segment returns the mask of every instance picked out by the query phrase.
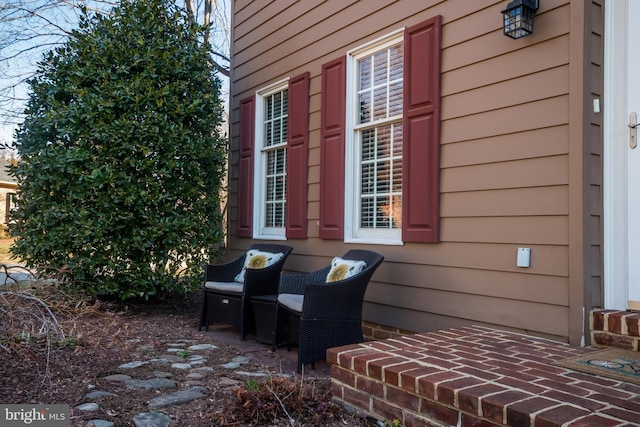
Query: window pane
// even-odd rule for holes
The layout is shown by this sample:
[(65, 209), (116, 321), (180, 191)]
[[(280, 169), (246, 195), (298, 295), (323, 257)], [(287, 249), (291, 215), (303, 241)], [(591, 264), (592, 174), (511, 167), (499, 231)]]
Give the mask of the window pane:
[(374, 194), (375, 188), (375, 163), (363, 163), (362, 167), (361, 186), (361, 190), (363, 195), (367, 195)]
[(265, 121), (271, 120), (273, 116), (273, 103), (271, 98), (266, 98), (265, 101)]
[(361, 227), (366, 228), (375, 228), (374, 217), (375, 210), (372, 198), (363, 198), (361, 206)]
[(381, 126), (377, 128), (377, 139), (376, 143), (377, 151), (377, 155), (378, 159), (384, 159), (388, 158), (392, 155), (391, 136), (391, 126)]
[(267, 146), (271, 145), (271, 141), (273, 140), (272, 122), (266, 122), (264, 125), (264, 139), (263, 146)]
[(371, 119), (371, 112), (372, 108), (371, 103), (371, 93), (367, 91), (359, 94), (359, 98), (360, 102), (359, 103), (360, 107), (359, 119), (359, 123), (368, 123)]
[(280, 119), (273, 121), (273, 137), (271, 141), (270, 140), (270, 145), (273, 145), (278, 144), (282, 142), (281, 137), (281, 123)]
[(272, 94), (273, 110), (273, 117), (277, 117), (281, 116), (281, 94), (280, 92), (273, 95)]
[(403, 127), (401, 123), (397, 123), (393, 125), (393, 145), (394, 155), (402, 157), (402, 151), (403, 131)]
[(387, 86), (380, 88), (374, 89), (374, 102), (373, 100), (374, 119), (383, 119), (387, 117)]
[(281, 128), (280, 126), (281, 132), (280, 140), (283, 144), (287, 142), (288, 134), (288, 115), (285, 110), (285, 114), (281, 120)]
[(381, 51), (374, 54), (374, 71), (373, 84), (376, 86), (386, 83), (387, 81), (388, 64), (387, 57), (387, 50)]
[(402, 190), (402, 162), (398, 161), (393, 163), (393, 167), (392, 186), (392, 191), (397, 194), (401, 194)]
[(389, 66), (390, 70), (389, 72), (391, 81), (396, 80), (401, 80), (403, 77), (403, 48), (402, 44), (400, 44), (395, 46), (390, 49), (390, 62)]
[(362, 136), (362, 145), (361, 156), (363, 163), (375, 159), (376, 143), (375, 129), (369, 129), (363, 131)]
[(379, 201), (380, 203), (378, 212), (379, 214), (379, 223), (389, 228), (400, 228), (402, 223), (401, 195), (393, 195)]
[(375, 220), (376, 224), (376, 228), (392, 228), (391, 215), (392, 209), (391, 204), (390, 197), (378, 197), (376, 200), (376, 216)]
[(391, 84), (389, 90), (389, 115), (392, 116), (402, 114), (403, 102), (403, 85), (402, 81)]
[(371, 69), (372, 57), (367, 57), (359, 61), (358, 65), (359, 69), (359, 81), (358, 90), (367, 89), (371, 87)]

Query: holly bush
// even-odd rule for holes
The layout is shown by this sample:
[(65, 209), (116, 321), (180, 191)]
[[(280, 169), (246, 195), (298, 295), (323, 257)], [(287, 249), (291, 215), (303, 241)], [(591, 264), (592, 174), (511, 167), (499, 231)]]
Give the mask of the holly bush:
[(164, 296), (191, 290), (200, 283), (203, 264), (215, 256), (224, 236), (220, 203), (226, 156), (226, 141), (221, 131), (223, 107), (220, 92), (220, 84), (206, 46), (198, 41), (199, 30), (183, 10), (169, 0), (121, 0), (108, 16), (92, 15), (84, 10), (78, 27), (63, 45), (45, 55), (40, 63), (37, 75), (29, 83), (30, 90), (24, 121), (16, 132), (14, 141), (20, 160), (10, 171), (16, 178), (20, 188), (9, 231), (16, 240), (11, 250), (31, 268), (53, 270), (91, 293), (122, 298)]

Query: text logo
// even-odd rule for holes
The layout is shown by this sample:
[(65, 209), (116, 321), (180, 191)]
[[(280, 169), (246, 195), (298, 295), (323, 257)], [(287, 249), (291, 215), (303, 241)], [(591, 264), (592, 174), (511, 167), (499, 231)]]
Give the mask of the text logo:
[(4, 427), (17, 426), (64, 427), (69, 427), (69, 405), (41, 405), (19, 404), (13, 404), (9, 405), (0, 405), (0, 425)]

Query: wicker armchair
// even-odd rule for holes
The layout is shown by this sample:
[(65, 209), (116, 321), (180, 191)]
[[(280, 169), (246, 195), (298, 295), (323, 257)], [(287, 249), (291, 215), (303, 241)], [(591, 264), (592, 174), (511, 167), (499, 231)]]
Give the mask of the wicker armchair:
[(332, 266), (307, 274), (281, 274), (280, 289), (278, 297), (279, 316), (285, 316), (287, 326), (286, 339), (288, 346), (298, 345), (298, 372), (302, 371), (303, 366), (310, 363), (314, 367), (314, 361), (326, 358), (326, 350), (329, 348), (363, 341), (362, 326), (362, 311), (364, 295), (368, 284), (374, 272), (384, 259), (382, 255), (368, 250), (349, 250), (342, 258), (346, 260), (361, 260), (366, 264), (361, 272), (342, 280), (327, 283), (327, 278)]
[[(274, 294), (278, 293), (279, 278), (286, 259), (292, 251), (292, 247), (278, 244), (254, 244), (241, 256), (227, 263), (214, 265), (210, 264), (205, 266), (203, 288), (204, 292), (199, 329), (205, 327), (207, 331), (210, 323), (226, 323), (239, 329), (241, 337), (245, 341), (247, 333), (254, 333), (255, 323), (250, 301), (252, 296)], [(245, 258), (253, 250), (283, 255), (273, 263), (263, 268), (253, 268), (245, 266)], [(244, 267), (244, 283), (238, 280)]]

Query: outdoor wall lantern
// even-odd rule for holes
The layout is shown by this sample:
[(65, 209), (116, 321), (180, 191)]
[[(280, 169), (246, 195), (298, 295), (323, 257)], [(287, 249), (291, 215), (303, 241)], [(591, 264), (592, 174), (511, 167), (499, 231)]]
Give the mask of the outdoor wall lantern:
[(539, 0), (513, 0), (508, 4), (506, 9), (501, 12), (503, 15), (503, 30), (505, 35), (511, 38), (516, 39), (529, 35), (533, 32), (534, 20), (534, 16), (539, 7)]

